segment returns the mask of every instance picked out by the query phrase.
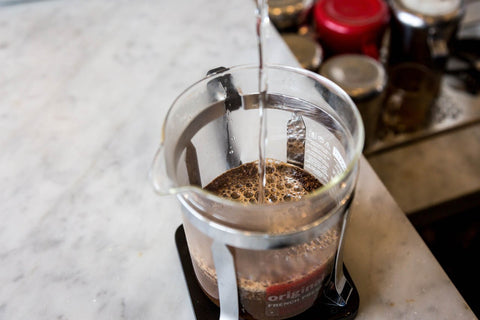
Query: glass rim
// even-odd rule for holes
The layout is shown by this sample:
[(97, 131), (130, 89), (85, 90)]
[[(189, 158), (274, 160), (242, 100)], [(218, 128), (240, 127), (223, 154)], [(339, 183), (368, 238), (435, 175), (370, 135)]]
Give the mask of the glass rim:
[[(339, 86), (329, 79), (311, 71), (301, 68), (276, 64), (266, 64), (267, 74), (269, 70), (278, 70), (293, 73), (307, 77), (321, 84), (331, 90), (350, 105), (355, 121), (355, 125), (358, 129), (358, 136), (351, 135), (353, 142), (353, 155), (346, 165), (345, 169), (331, 178), (329, 181), (300, 199), (292, 202), (246, 204), (236, 201), (220, 197), (209, 191), (205, 190), (201, 187), (193, 185), (177, 186), (171, 186), (167, 192), (178, 196), (191, 192), (193, 192), (202, 196), (209, 200), (226, 206), (243, 210), (254, 209), (269, 207), (273, 208), (292, 204), (305, 202), (322, 194), (326, 193), (346, 179), (356, 167), (362, 153), (363, 149), (365, 134), (362, 119), (359, 111), (355, 104), (348, 94)], [(162, 128), (161, 145), (165, 140), (165, 132), (166, 124), (169, 119), (170, 114), (179, 100), (185, 96), (194, 88), (206, 82), (229, 73), (234, 73), (238, 71), (259, 69), (258, 65), (249, 64), (230, 67), (218, 72), (210, 74), (192, 84), (182, 91), (175, 99), (171, 105), (166, 115)], [(166, 177), (171, 181), (170, 177)]]

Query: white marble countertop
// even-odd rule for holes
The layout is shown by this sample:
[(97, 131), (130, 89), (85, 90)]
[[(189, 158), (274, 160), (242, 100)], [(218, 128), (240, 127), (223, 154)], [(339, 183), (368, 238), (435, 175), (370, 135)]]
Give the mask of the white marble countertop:
[[(160, 137), (161, 123), (170, 104), (181, 91), (211, 68), (257, 62), (253, 1), (241, 0), (150, 1), (104, 0), (58, 0), (34, 2), (0, 7), (0, 253), (0, 319), (194, 319), (174, 242), (174, 231), (181, 222), (176, 198), (160, 198), (154, 194), (147, 178), (147, 173)], [(364, 159), (362, 159), (358, 191), (352, 209), (352, 217), (347, 236), (345, 261), (360, 293), (360, 307), (357, 319), (477, 319)], [(296, 64), (286, 47), (272, 30), (269, 61)]]

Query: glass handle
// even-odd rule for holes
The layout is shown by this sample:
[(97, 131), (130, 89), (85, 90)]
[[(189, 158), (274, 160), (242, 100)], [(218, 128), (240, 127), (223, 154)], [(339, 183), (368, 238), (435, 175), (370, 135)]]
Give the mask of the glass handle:
[(339, 245), (335, 259), (333, 275), (333, 278), (326, 291), (325, 295), (329, 301), (338, 306), (345, 306), (353, 290), (353, 286), (349, 282), (345, 276), (343, 270), (343, 244), (345, 236), (345, 232), (347, 225), (349, 214), (349, 209), (348, 209), (353, 198), (352, 195), (345, 206), (346, 210), (344, 214), (341, 232), (340, 234)]

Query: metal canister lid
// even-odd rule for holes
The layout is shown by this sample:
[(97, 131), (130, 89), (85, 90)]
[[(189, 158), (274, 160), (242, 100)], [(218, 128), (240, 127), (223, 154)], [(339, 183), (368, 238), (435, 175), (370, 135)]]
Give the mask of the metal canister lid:
[(320, 68), (320, 74), (328, 78), (337, 84), (348, 93), (351, 98), (357, 101), (370, 98), (375, 96), (382, 92), (386, 86), (387, 78), (385, 70), (381, 63), (370, 57), (358, 54), (344, 54), (329, 58)]
[(461, 4), (461, 0), (424, 0), (420, 1), (416, 0), (399, 0), (405, 7), (413, 12), (431, 16), (437, 16), (441, 15), (450, 14), (455, 11), (459, 9)]
[(459, 19), (464, 13), (464, 4), (462, 0), (424, 0), (420, 1), (416, 0), (393, 0), (391, 3), (391, 8), (395, 16), (405, 24), (417, 28), (430, 27), (440, 23)]
[(317, 72), (323, 57), (323, 51), (321, 47), (313, 38), (308, 35), (303, 35), (292, 33), (282, 34), (283, 39), (297, 59), (301, 66), (306, 69)]
[(268, 10), (270, 19), (277, 29), (284, 30), (297, 27), (306, 20), (308, 11), (309, 11), (313, 4), (313, 0), (269, 0), (268, 3), (269, 8)]

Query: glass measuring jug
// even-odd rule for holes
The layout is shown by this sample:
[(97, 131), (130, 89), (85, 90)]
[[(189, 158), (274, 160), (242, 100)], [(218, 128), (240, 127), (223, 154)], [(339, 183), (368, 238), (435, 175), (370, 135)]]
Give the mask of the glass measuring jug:
[(301, 313), (313, 305), (320, 296), (327, 296), (333, 304), (344, 305), (348, 299), (351, 287), (343, 275), (342, 242), (348, 218), (348, 209), (352, 200), (358, 171), (358, 161), (363, 147), (364, 133), (360, 114), (347, 94), (330, 80), (305, 70), (282, 66), (268, 66), (268, 90), (265, 103), (267, 132), (266, 156), (272, 164), (286, 165), (302, 169), (317, 179), (321, 186), (298, 200), (258, 204), (245, 204), (218, 196), (203, 188), (213, 180), (228, 171), (256, 161), (258, 157), (259, 134), (258, 105), (258, 66), (243, 66), (229, 69), (221, 68), (190, 87), (179, 96), (170, 109), (163, 126), (162, 143), (153, 163), (152, 176), (155, 188), (159, 194), (175, 194), (182, 205), (183, 219), (189, 249), (197, 278), (203, 290), (211, 300), (220, 306), (220, 319), (284, 319)]

